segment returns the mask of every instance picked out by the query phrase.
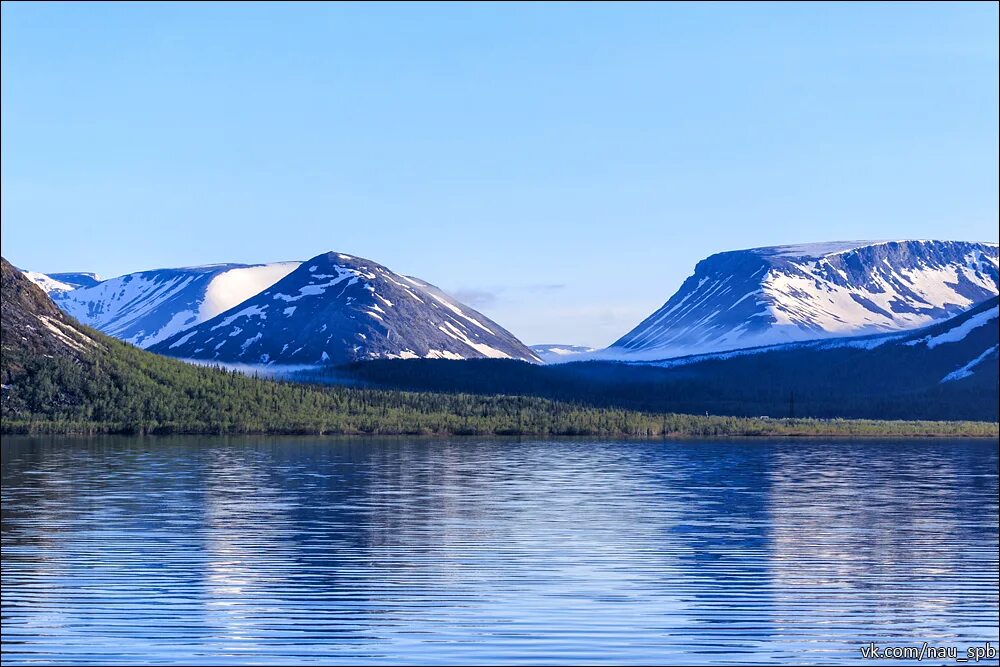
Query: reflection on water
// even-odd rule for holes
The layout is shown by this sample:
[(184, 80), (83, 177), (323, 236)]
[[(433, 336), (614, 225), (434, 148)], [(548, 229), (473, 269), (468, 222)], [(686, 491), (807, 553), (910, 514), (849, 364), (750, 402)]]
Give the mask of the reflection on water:
[(611, 663), (718, 662), (858, 663), (863, 643), (966, 645), (998, 640), (998, 447), (996, 442), (844, 442), (802, 441), (664, 442), (409, 440), (274, 438), (50, 439), (4, 438), (2, 471), (2, 615), (4, 664), (44, 661), (90, 663), (149, 661), (216, 664), (230, 662)]

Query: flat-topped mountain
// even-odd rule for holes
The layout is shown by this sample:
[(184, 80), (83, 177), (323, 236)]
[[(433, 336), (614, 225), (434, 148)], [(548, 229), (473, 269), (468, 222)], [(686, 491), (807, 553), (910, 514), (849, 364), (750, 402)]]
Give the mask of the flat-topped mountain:
[(857, 241), (769, 247), (718, 253), (699, 262), (692, 274), (663, 306), (597, 356), (630, 359), (657, 359), (814, 339), (914, 329), (954, 315), (998, 294), (998, 244), (950, 241)]

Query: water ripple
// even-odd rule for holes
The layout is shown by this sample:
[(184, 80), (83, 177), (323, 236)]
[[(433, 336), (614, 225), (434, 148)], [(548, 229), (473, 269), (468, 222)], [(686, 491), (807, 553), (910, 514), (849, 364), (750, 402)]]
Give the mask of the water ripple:
[(368, 663), (377, 664), (560, 663), (857, 663), (866, 643), (957, 645), (998, 641), (998, 447), (996, 442), (852, 442), (794, 441), (667, 442), (406, 440), (278, 438), (4, 438), (2, 468), (2, 635), (4, 663)]

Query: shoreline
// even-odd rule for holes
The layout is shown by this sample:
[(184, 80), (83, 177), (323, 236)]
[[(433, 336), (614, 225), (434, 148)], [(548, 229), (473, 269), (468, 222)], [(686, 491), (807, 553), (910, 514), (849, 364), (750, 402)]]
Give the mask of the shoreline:
[(166, 438), (177, 436), (331, 438), (375, 439), (385, 438), (430, 439), (454, 438), (463, 440), (479, 438), (520, 440), (525, 439), (584, 439), (629, 441), (712, 440), (727, 439), (742, 440), (777, 439), (802, 440), (828, 439), (847, 440), (878, 440), (921, 439), (934, 440), (953, 439), (1000, 440), (1000, 424), (987, 422), (931, 422), (909, 421), (833, 420), (839, 428), (821, 430), (826, 420), (795, 419), (793, 424), (778, 422), (776, 429), (747, 428), (741, 431), (738, 421), (734, 424), (734, 418), (706, 417), (706, 428), (663, 433), (587, 432), (578, 433), (445, 431), (435, 432), (405, 432), (349, 431), (301, 428), (279, 429), (252, 429), (200, 427), (179, 428), (171, 426), (129, 426), (118, 424), (81, 424), (69, 425), (40, 422), (6, 422), (0, 425), (0, 434), (7, 436), (38, 437), (55, 436), (83, 438), (101, 436)]

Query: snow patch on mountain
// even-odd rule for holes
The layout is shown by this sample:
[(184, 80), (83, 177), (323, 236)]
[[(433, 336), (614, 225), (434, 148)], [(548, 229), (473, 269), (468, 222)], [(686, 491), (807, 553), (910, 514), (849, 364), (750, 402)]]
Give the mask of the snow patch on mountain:
[(998, 345), (994, 345), (966, 364), (945, 376), (941, 381), (942, 383), (955, 381), (971, 377), (974, 373), (976, 368), (989, 358), (998, 356)]
[(1000, 311), (994, 309), (977, 314), (964, 321), (962, 324), (937, 335), (929, 335), (916, 340), (908, 341), (906, 345), (911, 345), (923, 344), (932, 349), (940, 344), (957, 342), (963, 340), (972, 330), (986, 325), (1000, 316)]
[[(294, 364), (324, 364), (376, 358), (511, 358), (537, 362), (538, 357), (502, 327), (426, 282), (397, 274), (374, 262), (340, 253), (328, 253), (315, 257), (273, 285), (238, 306), (196, 326), (193, 334), (164, 339), (151, 349), (174, 356), (239, 363)], [(228, 343), (235, 330), (240, 336), (238, 345)]]
[(48, 294), (52, 295), (53, 293), (70, 291), (76, 288), (69, 283), (56, 279), (49, 275), (37, 272), (22, 270), (22, 273), (30, 280)]
[(101, 282), (91, 287), (53, 293), (52, 298), (60, 308), (83, 323), (140, 347), (148, 347), (224, 312), (281, 279), (299, 266), (299, 261), (258, 265), (221, 264), (173, 269), (162, 269), (129, 274)]

